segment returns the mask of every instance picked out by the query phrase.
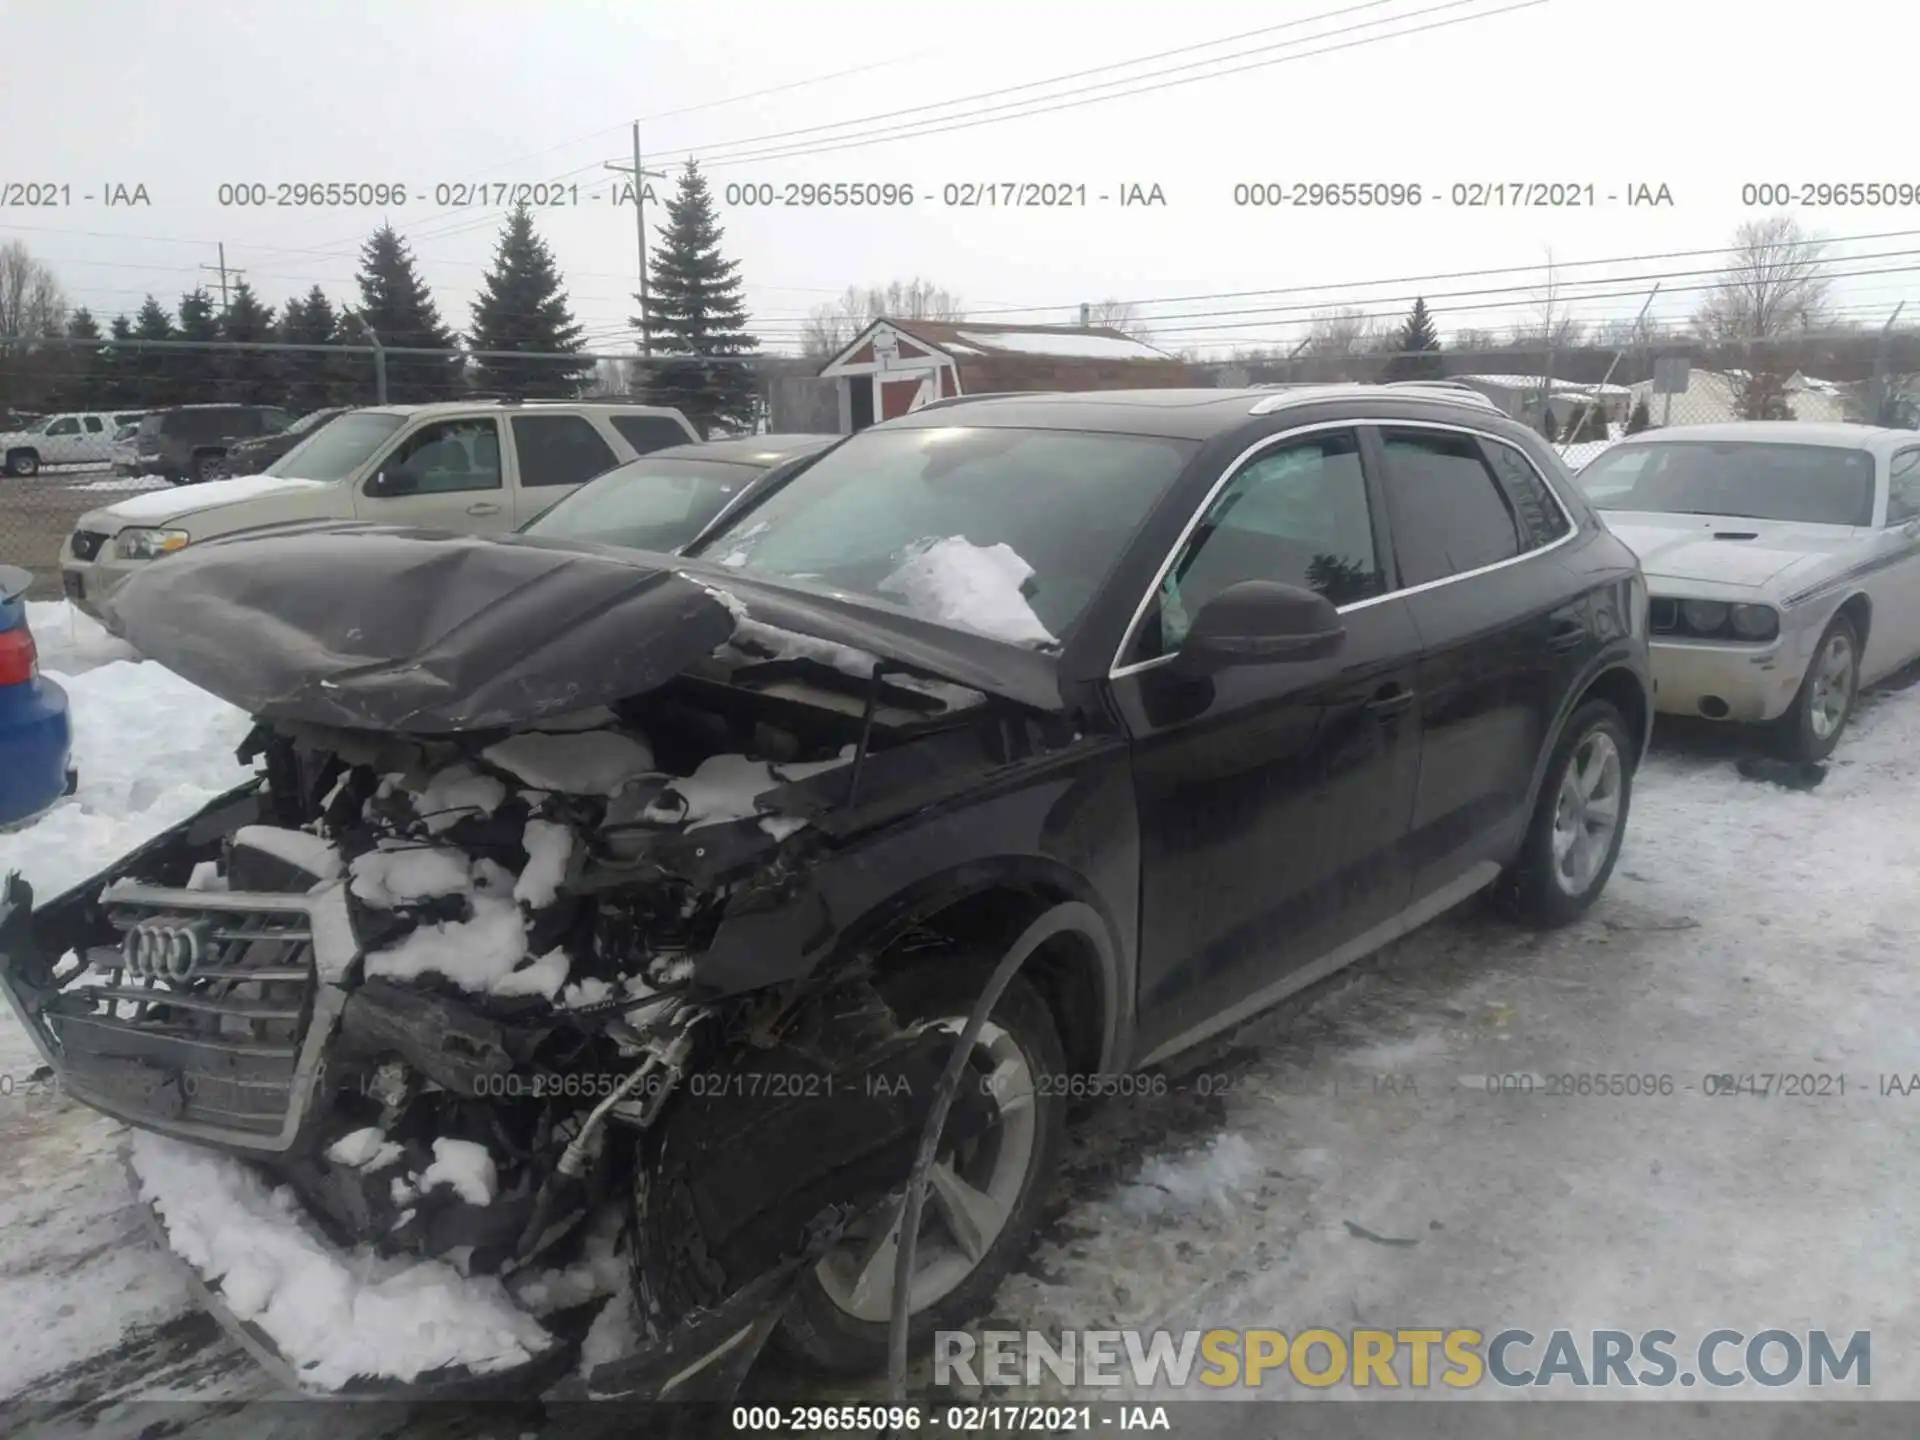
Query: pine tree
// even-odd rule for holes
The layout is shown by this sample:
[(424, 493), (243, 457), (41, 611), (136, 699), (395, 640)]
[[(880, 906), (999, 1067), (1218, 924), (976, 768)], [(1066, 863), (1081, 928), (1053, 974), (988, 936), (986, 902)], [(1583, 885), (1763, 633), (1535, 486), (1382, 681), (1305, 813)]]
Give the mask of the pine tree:
[[(427, 286), (418, 274), (408, 244), (388, 225), (384, 225), (367, 240), (362, 252), (358, 281), (361, 298), (356, 317), (374, 330), (380, 344), (389, 348), (456, 350), (456, 339), (443, 323)], [(389, 402), (418, 403), (456, 399), (465, 357), (391, 355), (386, 359)], [(372, 357), (364, 357), (370, 370)]]
[(1646, 397), (1638, 398), (1631, 411), (1626, 427), (1626, 434), (1630, 435), (1644, 432), (1653, 427)]
[(689, 160), (680, 178), (677, 194), (667, 202), (668, 222), (660, 231), (661, 246), (653, 255), (645, 314), (652, 350), (673, 357), (647, 366), (646, 391), (653, 402), (678, 407), (703, 435), (717, 428), (744, 428), (752, 423), (758, 404), (758, 384), (749, 366), (739, 358), (758, 352), (758, 340), (746, 331), (746, 306), (737, 262), (724, 260), (719, 249), (724, 233), (717, 220), (710, 191), (695, 162)]
[[(224, 358), (213, 350), (177, 350), (172, 373), (183, 394), (182, 404), (216, 403), (224, 398), (221, 374)], [(221, 338), (219, 322), (212, 299), (203, 286), (182, 295), (178, 310), (178, 340), (213, 343)]]
[[(158, 408), (181, 403), (183, 388), (177, 378), (177, 363), (180, 352), (165, 349), (137, 347), (130, 352), (126, 373), (134, 393), (134, 403), (150, 408)], [(170, 315), (150, 293), (145, 299), (134, 321), (133, 338), (142, 341), (168, 341), (178, 338)]]
[[(350, 403), (373, 403), (374, 394), (372, 358), (346, 354), (332, 355), (310, 350), (286, 353), (284, 372), (288, 379), (289, 405), (298, 413)], [(317, 284), (304, 296), (288, 300), (280, 326), (281, 339), (287, 343), (310, 345), (344, 344), (340, 316), (323, 290)]]
[(103, 347), (96, 343), (102, 337), (97, 321), (84, 306), (68, 316), (63, 333), (66, 340), (79, 343), (59, 347), (52, 352), (54, 363), (53, 387), (50, 396), (53, 408), (89, 410), (101, 408), (104, 402), (106, 356)]
[(1436, 379), (1444, 378), (1445, 368), (1440, 355), (1441, 346), (1437, 331), (1423, 298), (1417, 298), (1392, 347), (1395, 353), (1386, 366), (1383, 379), (1389, 381)]
[[(582, 349), (582, 329), (574, 320), (551, 251), (534, 230), (530, 212), (523, 204), (508, 215), (479, 299), (472, 303), (471, 350), (502, 351), (579, 355)], [(477, 358), (471, 364), (476, 385), (532, 398), (571, 398), (595, 368), (590, 358), (574, 362)]]
[(112, 409), (136, 407), (143, 401), (138, 389), (137, 358), (129, 344), (134, 334), (131, 320), (124, 313), (115, 316), (109, 328), (109, 345), (101, 360), (102, 391), (101, 400), (103, 405)]
[[(279, 356), (273, 352), (245, 350), (227, 353), (221, 357), (222, 398), (239, 404), (281, 405), (288, 387)], [(220, 339), (238, 343), (265, 343), (277, 339), (275, 314), (257, 298), (245, 280), (237, 281), (226, 310), (219, 320)]]

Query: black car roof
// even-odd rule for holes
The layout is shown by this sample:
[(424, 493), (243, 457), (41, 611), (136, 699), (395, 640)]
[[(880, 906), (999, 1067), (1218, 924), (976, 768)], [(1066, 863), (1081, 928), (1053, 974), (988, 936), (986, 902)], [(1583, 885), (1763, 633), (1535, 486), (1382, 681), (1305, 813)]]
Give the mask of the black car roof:
[(1265, 413), (1279, 415), (1337, 403), (1362, 402), (1377, 418), (1467, 418), (1500, 432), (1505, 417), (1477, 396), (1455, 397), (1444, 391), (1392, 385), (1331, 384), (1268, 388), (1050, 392), (958, 398), (884, 423), (874, 429), (935, 428), (969, 426), (1080, 430), (1204, 441), (1232, 431)]
[(837, 434), (785, 433), (760, 435), (702, 442), (692, 442), (652, 451), (638, 458), (642, 460), (658, 458), (693, 459), (770, 468), (792, 458), (821, 450), (843, 438)]

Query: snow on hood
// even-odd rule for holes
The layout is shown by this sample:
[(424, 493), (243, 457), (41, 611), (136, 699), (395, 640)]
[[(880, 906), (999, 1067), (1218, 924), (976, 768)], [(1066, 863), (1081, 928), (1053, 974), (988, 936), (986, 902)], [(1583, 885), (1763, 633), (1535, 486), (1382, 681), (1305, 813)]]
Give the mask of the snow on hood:
[(174, 519), (193, 512), (264, 495), (307, 489), (325, 488), (325, 482), (263, 475), (250, 475), (152, 491), (105, 507), (103, 513), (132, 524), (148, 524)]
[[(1760, 588), (1791, 567), (1813, 557), (1829, 554), (1853, 537), (1848, 527), (1810, 526), (1748, 518), (1658, 514), (1635, 512), (1606, 512), (1606, 528), (1637, 554), (1647, 577)], [(1754, 539), (1716, 539), (1715, 535), (1753, 535)]]
[(1004, 542), (983, 548), (959, 536), (921, 544), (878, 587), (883, 593), (898, 595), (914, 612), (1021, 644), (1053, 644), (1056, 640), (1035, 615), (1021, 588), (1034, 573), (1032, 567)]

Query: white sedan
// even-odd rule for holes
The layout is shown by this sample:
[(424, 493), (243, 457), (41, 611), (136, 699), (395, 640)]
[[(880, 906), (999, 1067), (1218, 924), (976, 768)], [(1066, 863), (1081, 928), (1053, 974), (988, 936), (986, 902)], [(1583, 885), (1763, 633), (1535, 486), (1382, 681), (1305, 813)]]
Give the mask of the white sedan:
[(1920, 657), (1920, 434), (1910, 430), (1791, 422), (1751, 422), (1656, 429), (1619, 441), (1581, 470), (1576, 481), (1612, 531), (1639, 555), (1648, 583), (1656, 710), (1767, 727), (1789, 758), (1819, 761), (1831, 754), (1854, 707), (1857, 692)]

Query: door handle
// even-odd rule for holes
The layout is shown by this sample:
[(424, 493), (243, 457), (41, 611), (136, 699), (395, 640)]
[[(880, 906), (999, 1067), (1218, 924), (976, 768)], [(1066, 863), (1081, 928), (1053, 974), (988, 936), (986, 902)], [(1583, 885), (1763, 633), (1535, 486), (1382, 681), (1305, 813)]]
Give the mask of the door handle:
[(1377, 718), (1391, 718), (1404, 713), (1411, 708), (1416, 697), (1415, 692), (1397, 684), (1382, 687), (1364, 706), (1365, 712)]
[(481, 516), (491, 515), (499, 513), (501, 508), (498, 504), (487, 502), (478, 502), (467, 507), (467, 513), (472, 515)]
[(1549, 633), (1548, 641), (1550, 648), (1556, 652), (1564, 652), (1572, 650), (1582, 644), (1586, 638), (1587, 632), (1585, 625), (1578, 621), (1559, 621), (1552, 626)]

